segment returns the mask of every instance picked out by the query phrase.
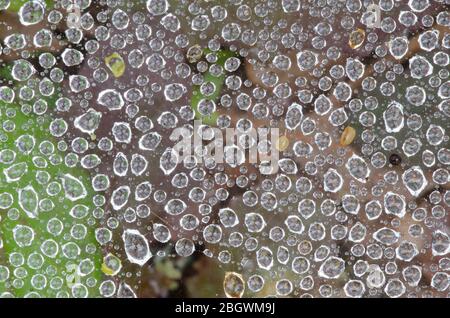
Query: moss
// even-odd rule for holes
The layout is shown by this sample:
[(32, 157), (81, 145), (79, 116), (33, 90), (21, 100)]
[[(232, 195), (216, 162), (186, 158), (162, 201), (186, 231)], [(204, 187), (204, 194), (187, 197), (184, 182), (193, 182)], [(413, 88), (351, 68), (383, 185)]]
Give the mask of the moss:
[(225, 295), (222, 287), (223, 285), (223, 280), (225, 272), (219, 265), (217, 260), (211, 258), (203, 257), (193, 264), (192, 268), (196, 274), (186, 278), (184, 282), (186, 286), (187, 296), (193, 298), (203, 298), (224, 297)]

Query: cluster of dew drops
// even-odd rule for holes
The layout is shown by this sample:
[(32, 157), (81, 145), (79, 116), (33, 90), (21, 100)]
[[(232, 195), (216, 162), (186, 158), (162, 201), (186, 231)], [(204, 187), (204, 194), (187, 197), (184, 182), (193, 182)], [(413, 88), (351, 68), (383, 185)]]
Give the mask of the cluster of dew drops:
[[(450, 115), (450, 82), (449, 77), (450, 17), (447, 0), (372, 1), (360, 0), (175, 1), (75, 0), (81, 14), (78, 25), (62, 28), (74, 3), (68, 0), (55, 1), (51, 9), (44, 0), (24, 1), (19, 10), (8, 14), (18, 21), (7, 29), (0, 54), (8, 74), (0, 85), (0, 166), (1, 170), (0, 201), (0, 294), (14, 297), (14, 290), (29, 289), (25, 296), (90, 297), (138, 296), (140, 286), (153, 278), (141, 279), (156, 258), (193, 257), (199, 253), (216, 260), (226, 271), (222, 287), (227, 296), (356, 297), (419, 297), (449, 295), (450, 241), (448, 217), (450, 194), (448, 119)], [(212, 140), (208, 125), (220, 128), (278, 127), (282, 133), (276, 147), (280, 152), (278, 173), (268, 174), (264, 165), (247, 164), (245, 155), (225, 153), (224, 164), (204, 157), (202, 149), (180, 161), (173, 151), (172, 130), (184, 126), (186, 133), (199, 133), (205, 142)], [(202, 125), (200, 132), (193, 132), (193, 121), (199, 115), (214, 118), (214, 122)], [(379, 26), (370, 25), (373, 18), (367, 8), (375, 2), (380, 13)], [(274, 146), (266, 139), (257, 144), (259, 152)], [(196, 110), (192, 107), (192, 92), (201, 94)], [(13, 0), (0, 0), (0, 10), (7, 11)], [(220, 52), (232, 52), (221, 65)], [(223, 89), (212, 77), (223, 78)], [(68, 284), (75, 274), (77, 282)]]

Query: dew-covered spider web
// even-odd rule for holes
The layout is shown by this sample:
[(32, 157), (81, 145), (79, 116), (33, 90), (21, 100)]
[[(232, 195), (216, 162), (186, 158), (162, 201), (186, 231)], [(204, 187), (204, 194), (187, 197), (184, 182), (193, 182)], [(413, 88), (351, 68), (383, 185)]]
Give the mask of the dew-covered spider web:
[(0, 0), (0, 297), (104, 297), (449, 297), (450, 293), (450, 83), (449, 76), (450, 0), (13, 0)]

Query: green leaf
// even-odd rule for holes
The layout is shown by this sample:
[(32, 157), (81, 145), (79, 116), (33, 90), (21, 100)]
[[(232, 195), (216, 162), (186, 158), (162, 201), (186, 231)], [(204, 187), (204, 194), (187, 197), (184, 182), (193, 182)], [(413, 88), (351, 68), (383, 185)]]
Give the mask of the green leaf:
[[(210, 82), (215, 85), (215, 89), (214, 93), (209, 96), (205, 96), (201, 94), (200, 90), (200, 86), (194, 86), (193, 93), (191, 99), (191, 106), (195, 113), (195, 118), (202, 120), (203, 123), (212, 126), (216, 126), (217, 119), (219, 115), (217, 111), (212, 114), (208, 116), (203, 116), (198, 110), (198, 106), (201, 100), (205, 99), (213, 101), (217, 100), (221, 94), (224, 83), (225, 77), (225, 73), (217, 77), (207, 71), (204, 77), (204, 82)], [(230, 57), (236, 56), (236, 53), (232, 52), (228, 50), (221, 50), (216, 52), (217, 56), (217, 60), (215, 64), (219, 65), (224, 67), (225, 61)], [(208, 49), (204, 50), (204, 55), (213, 52)]]
[[(29, 2), (29, 0), (11, 0), (10, 5), (7, 10), (8, 11), (17, 13), (20, 9), (25, 3)], [(53, 8), (54, 6), (54, 0), (45, 0), (46, 8), (48, 10)]]
[[(99, 296), (98, 287), (103, 276), (101, 271), (102, 251), (95, 238), (95, 228), (96, 220), (91, 214), (95, 207), (91, 201), (95, 193), (91, 187), (89, 174), (81, 169), (68, 167), (64, 163), (64, 153), (58, 150), (56, 141), (49, 133), (50, 116), (46, 115), (39, 117), (33, 114), (23, 114), (20, 104), (0, 102), (0, 123), (14, 123), (15, 129), (0, 129), (0, 149), (6, 157), (13, 151), (16, 158), (10, 162), (0, 159), (0, 242), (0, 270), (8, 268), (10, 277), (5, 281), (0, 281), (0, 295), (7, 292), (17, 297), (23, 297), (31, 292), (37, 292), (41, 297), (72, 296), (72, 287), (77, 281), (85, 286), (89, 297)], [(66, 195), (67, 185), (65, 189), (62, 180), (68, 176), (74, 176), (78, 182), (70, 179), (78, 192), (80, 183), (84, 186), (85, 195)], [(69, 212), (75, 207), (80, 205), (88, 207), (90, 213), (86, 216), (78, 218), (73, 217)], [(20, 253), (24, 260), (23, 265), (12, 266), (10, 256), (20, 256), (13, 253)], [(49, 245), (46, 254), (44, 241), (58, 245), (58, 253), (53, 256)], [(71, 232), (75, 229), (86, 231), (84, 237), (76, 238), (71, 237)], [(77, 277), (77, 270), (82, 262), (88, 275)], [(26, 234), (30, 227), (35, 234), (32, 240), (19, 233), (25, 229)], [(17, 268), (28, 273), (21, 278), (15, 278), (13, 273)], [(77, 243), (79, 253), (71, 254), (70, 250), (75, 247), (71, 242)], [(92, 287), (87, 287), (87, 278), (97, 281)], [(47, 280), (44, 288), (35, 282), (42, 281), (44, 276)], [(54, 98), (48, 98), (49, 108), (54, 106)], [(20, 141), (26, 141), (27, 148), (20, 145)], [(57, 288), (50, 288), (50, 284), (61, 285)], [(61, 223), (63, 227), (59, 233), (58, 227)], [(51, 149), (47, 152), (40, 150), (43, 148)], [(14, 166), (16, 170), (7, 170)], [(68, 282), (66, 278), (74, 278)], [(24, 148), (28, 151), (21, 152)], [(41, 265), (39, 260), (44, 260)]]

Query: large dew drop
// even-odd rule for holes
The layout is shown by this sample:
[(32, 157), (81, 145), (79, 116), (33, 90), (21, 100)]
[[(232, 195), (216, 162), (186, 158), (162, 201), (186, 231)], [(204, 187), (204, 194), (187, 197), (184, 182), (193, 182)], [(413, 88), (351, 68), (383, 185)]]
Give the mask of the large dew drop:
[(414, 197), (418, 197), (423, 190), (424, 190), (428, 183), (421, 168), (418, 166), (414, 166), (404, 172), (402, 176), (402, 179), (404, 184), (408, 190)]
[(388, 133), (393, 133), (398, 132), (403, 128), (404, 124), (404, 119), (403, 106), (395, 101), (391, 103), (383, 114), (384, 121), (385, 125), (385, 128)]
[(83, 183), (78, 179), (72, 175), (70, 174), (65, 174), (61, 179), (66, 198), (70, 200), (71, 201), (76, 201), (83, 198), (87, 196), (87, 191)]
[(20, 206), (27, 215), (28, 217), (33, 218), (37, 218), (38, 214), (38, 201), (39, 201), (37, 192), (36, 191), (33, 187), (32, 185), (29, 185), (22, 189), (19, 189), (18, 194), (18, 201)]
[(131, 263), (137, 264), (143, 266), (152, 256), (147, 239), (137, 230), (132, 229), (128, 229), (123, 232), (122, 237), (124, 244), (125, 251), (128, 259)]

